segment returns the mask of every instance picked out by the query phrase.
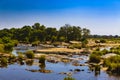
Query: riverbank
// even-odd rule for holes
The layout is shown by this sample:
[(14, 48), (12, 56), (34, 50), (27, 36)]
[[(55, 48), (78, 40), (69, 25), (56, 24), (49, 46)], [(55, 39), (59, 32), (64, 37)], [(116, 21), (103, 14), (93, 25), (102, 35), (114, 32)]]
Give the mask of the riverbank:
[(35, 52), (40, 53), (62, 53), (60, 54), (64, 53), (71, 54), (69, 53), (74, 53), (79, 54), (84, 51), (86, 50), (82, 49), (75, 49), (63, 48), (48, 48), (46, 49), (39, 49), (35, 50)]

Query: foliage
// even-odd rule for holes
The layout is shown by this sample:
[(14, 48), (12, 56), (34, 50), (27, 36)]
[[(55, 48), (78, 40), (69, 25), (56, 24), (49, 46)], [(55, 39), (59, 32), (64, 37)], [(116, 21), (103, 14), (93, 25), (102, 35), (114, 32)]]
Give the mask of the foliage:
[(55, 28), (51, 27), (47, 27), (43, 25), (39, 24), (41, 23), (36, 23), (32, 26), (23, 26), (22, 28), (18, 28), (4, 29), (0, 30), (0, 43), (13, 43), (13, 45), (15, 45), (19, 42), (26, 43), (32, 43), (33, 41), (33, 45), (35, 43), (36, 45), (36, 41), (42, 42), (49, 41), (53, 42), (58, 41), (62, 42), (65, 41), (69, 42), (70, 41), (80, 41), (82, 37), (83, 38), (87, 38), (90, 34), (90, 30), (85, 28), (82, 29), (81, 27), (77, 26), (72, 26), (68, 24), (63, 25), (65, 26), (60, 27), (60, 29), (58, 30)]
[(95, 54), (91, 54), (90, 56), (90, 60), (88, 61), (95, 63), (99, 63), (101, 59), (101, 57), (100, 56)]
[(10, 62), (10, 63), (15, 61), (16, 57), (15, 55), (11, 54), (9, 57), (8, 61)]
[(100, 39), (100, 43), (106, 43), (106, 40), (104, 39)]
[(3, 57), (0, 59), (1, 62), (0, 63), (2, 65), (7, 65), (8, 61), (7, 58)]
[(60, 42), (64, 42), (65, 41), (65, 37), (61, 36), (59, 39)]
[(114, 47), (110, 48), (110, 51), (109, 52), (118, 54), (119, 56), (120, 54), (120, 46), (116, 47)]
[(81, 44), (73, 44), (69, 46), (69, 48), (74, 49), (74, 48), (81, 49)]
[(10, 43), (11, 41), (12, 40), (8, 37), (3, 37), (2, 40), (3, 43)]
[(33, 43), (32, 41), (32, 46), (36, 46), (41, 42), (39, 41), (34, 41)]
[(101, 50), (98, 48), (92, 52), (93, 54), (101, 56), (106, 54), (110, 52), (109, 51), (105, 49)]
[(39, 58), (39, 63), (45, 63), (45, 59), (46, 59), (44, 55), (41, 55)]
[(2, 44), (0, 44), (0, 52), (4, 52), (4, 45)]
[(5, 52), (11, 52), (13, 49), (13, 44), (12, 43), (8, 43), (4, 45), (4, 48)]
[(18, 54), (18, 59), (20, 62), (23, 61), (24, 58), (23, 54)]
[(87, 43), (88, 43), (87, 39), (82, 39), (81, 42), (82, 42), (82, 46), (83, 48), (87, 47)]
[(34, 58), (34, 54), (33, 51), (29, 51), (25, 52), (26, 57), (30, 59), (33, 59)]
[(70, 77), (65, 77), (64, 80), (76, 80), (74, 78)]
[(104, 66), (108, 67), (108, 71), (110, 71), (114, 73), (119, 73), (120, 75), (120, 56), (116, 55), (118, 56), (113, 56), (104, 60)]

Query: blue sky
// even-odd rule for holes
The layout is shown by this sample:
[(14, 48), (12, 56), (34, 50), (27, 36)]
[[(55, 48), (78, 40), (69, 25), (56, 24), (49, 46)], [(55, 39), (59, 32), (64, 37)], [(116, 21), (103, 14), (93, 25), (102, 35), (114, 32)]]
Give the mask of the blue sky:
[(65, 24), (69, 24), (78, 26), (85, 27), (91, 30), (91, 34), (110, 35), (120, 35), (120, 0), (0, 0), (0, 29), (6, 28), (17, 27), (21, 27), (25, 25), (32, 25), (36, 22), (38, 22), (45, 25), (49, 27), (55, 27), (59, 29), (59, 27), (64, 25)]

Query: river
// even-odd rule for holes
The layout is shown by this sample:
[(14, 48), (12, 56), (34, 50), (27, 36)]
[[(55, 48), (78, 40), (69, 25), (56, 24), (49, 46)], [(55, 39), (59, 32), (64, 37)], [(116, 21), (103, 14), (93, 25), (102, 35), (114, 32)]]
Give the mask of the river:
[[(73, 66), (72, 63), (65, 63), (61, 62), (55, 63), (51, 63), (46, 61), (46, 65), (45, 69), (54, 71), (52, 73), (48, 73), (34, 72), (27, 71), (26, 69), (35, 69), (37, 70), (41, 68), (37, 65), (27, 66), (29, 65), (23, 64), (25, 65), (20, 65), (16, 63), (12, 64), (7, 66), (7, 68), (0, 68), (0, 80), (64, 80), (64, 78), (68, 75), (62, 74), (58, 74), (61, 72), (68, 72), (72, 73), (72, 77), (76, 79), (77, 80), (120, 80), (120, 76), (114, 76), (110, 75), (103, 71), (100, 71), (100, 74), (96, 75), (94, 71), (90, 71), (88, 66), (87, 65), (85, 66)], [(81, 63), (83, 63), (87, 61), (87, 58), (86, 57), (82, 55), (83, 56), (78, 56), (83, 58), (85, 59), (78, 61)], [(70, 71), (75, 69), (82, 69), (85, 71), (76, 72)], [(16, 54), (16, 52), (14, 49), (13, 53)], [(75, 57), (74, 55), (73, 59)], [(37, 61), (36, 59), (35, 61)]]

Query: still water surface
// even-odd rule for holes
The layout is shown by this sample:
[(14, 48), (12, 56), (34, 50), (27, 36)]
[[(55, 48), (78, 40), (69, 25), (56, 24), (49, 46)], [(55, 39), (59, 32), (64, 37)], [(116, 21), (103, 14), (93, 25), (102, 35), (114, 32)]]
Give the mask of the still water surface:
[[(24, 65), (20, 65), (16, 63), (11, 65), (8, 65), (7, 68), (0, 68), (0, 80), (62, 80), (68, 75), (60, 74), (58, 73), (63, 72), (72, 72), (69, 70), (73, 69), (71, 70), (78, 69), (84, 69), (84, 71), (76, 72), (72, 74), (72, 77), (76, 79), (77, 80), (120, 80), (120, 77), (116, 76), (111, 76), (106, 73), (107, 72), (101, 71), (99, 75), (95, 75), (95, 73), (91, 71), (90, 71), (88, 66), (74, 66), (70, 64), (72, 63), (65, 63), (61, 62), (57, 63), (52, 63), (46, 62), (46, 66), (45, 69), (54, 71), (52, 73), (48, 73), (32, 72), (25, 70), (28, 69), (33, 69), (38, 70), (41, 68), (37, 65), (31, 65), (33, 66)], [(81, 60), (80, 63), (83, 63), (87, 60), (85, 59), (83, 60)], [(87, 58), (84, 56), (79, 56), (82, 57)], [(14, 52), (16, 52), (15, 50)], [(35, 61), (37, 61), (36, 59)]]

